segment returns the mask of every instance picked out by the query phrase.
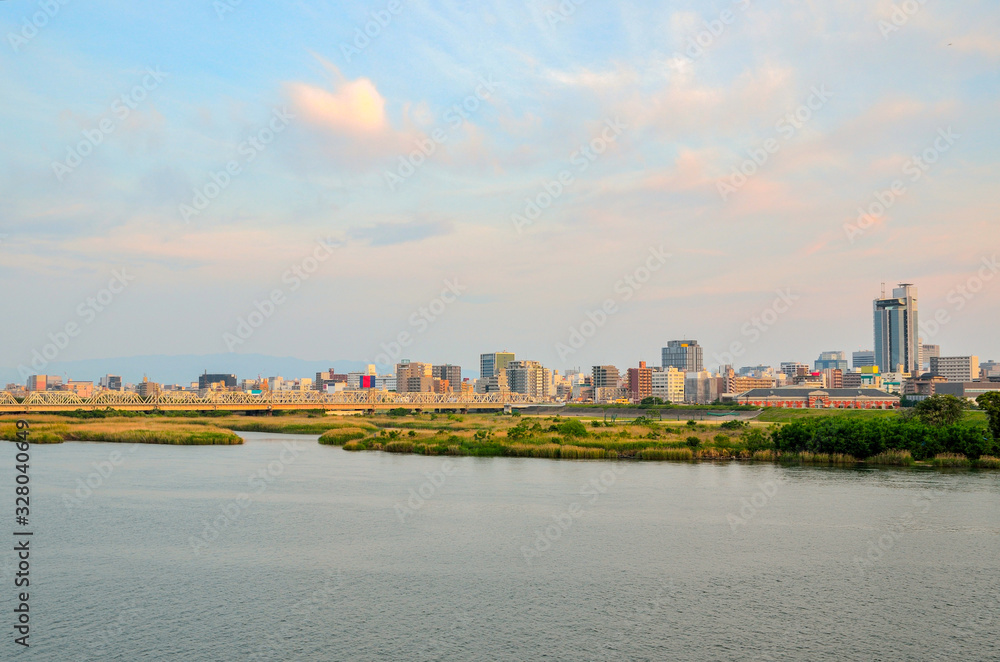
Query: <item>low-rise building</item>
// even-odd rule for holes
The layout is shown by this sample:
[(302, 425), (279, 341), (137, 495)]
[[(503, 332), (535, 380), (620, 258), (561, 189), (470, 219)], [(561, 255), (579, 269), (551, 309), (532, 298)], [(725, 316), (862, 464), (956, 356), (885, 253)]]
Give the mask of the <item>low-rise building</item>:
[(755, 389), (736, 397), (737, 404), (765, 407), (808, 409), (820, 408), (829, 409), (893, 409), (899, 406), (900, 397), (881, 390), (868, 388), (852, 389), (821, 389), (789, 387), (770, 389)]

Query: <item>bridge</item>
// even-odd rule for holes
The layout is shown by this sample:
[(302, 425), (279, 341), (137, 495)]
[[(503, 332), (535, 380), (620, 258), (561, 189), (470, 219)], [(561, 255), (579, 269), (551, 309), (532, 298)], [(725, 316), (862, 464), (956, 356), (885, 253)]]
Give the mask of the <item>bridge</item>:
[(0, 413), (44, 413), (49, 412), (114, 410), (143, 412), (156, 411), (221, 411), (264, 412), (282, 410), (374, 411), (403, 408), (425, 411), (454, 410), (500, 410), (541, 403), (538, 399), (524, 394), (505, 392), (478, 394), (400, 393), (369, 390), (334, 393), (324, 393), (316, 391), (279, 391), (257, 394), (233, 391), (208, 391), (204, 395), (191, 391), (165, 391), (144, 398), (133, 392), (102, 391), (89, 398), (82, 398), (75, 393), (66, 391), (33, 391), (20, 401), (9, 391), (0, 391)]

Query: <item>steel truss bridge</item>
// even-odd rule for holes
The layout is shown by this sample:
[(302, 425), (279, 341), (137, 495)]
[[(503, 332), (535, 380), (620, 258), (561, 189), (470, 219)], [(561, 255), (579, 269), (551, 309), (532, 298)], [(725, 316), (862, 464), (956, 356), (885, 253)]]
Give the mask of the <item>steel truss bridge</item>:
[(496, 410), (542, 403), (538, 399), (520, 393), (500, 392), (481, 394), (399, 393), (383, 391), (352, 391), (330, 394), (313, 391), (280, 391), (258, 394), (228, 391), (215, 391), (202, 394), (186, 391), (165, 391), (145, 398), (130, 392), (102, 391), (89, 398), (82, 398), (73, 392), (63, 391), (32, 391), (20, 402), (9, 391), (1, 391), (0, 396), (0, 413), (40, 413), (81, 410), (88, 411), (105, 410), (142, 411), (224, 411), (325, 410), (370, 411), (403, 408), (419, 410)]

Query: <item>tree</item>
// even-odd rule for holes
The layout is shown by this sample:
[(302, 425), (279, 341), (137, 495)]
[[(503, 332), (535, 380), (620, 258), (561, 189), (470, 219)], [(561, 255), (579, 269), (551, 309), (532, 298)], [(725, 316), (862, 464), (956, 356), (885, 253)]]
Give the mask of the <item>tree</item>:
[(988, 419), (988, 425), (993, 437), (996, 442), (1000, 443), (1000, 391), (993, 391), (982, 394), (976, 398), (976, 402), (981, 409), (985, 411)]
[(639, 405), (661, 405), (665, 404), (662, 398), (657, 397), (653, 396), (649, 396), (642, 399)]
[(916, 418), (926, 424), (937, 426), (953, 425), (961, 420), (964, 415), (964, 411), (968, 406), (967, 401), (952, 395), (936, 394), (918, 403), (914, 409)]
[(768, 434), (758, 428), (750, 428), (743, 432), (741, 436), (741, 440), (747, 451), (751, 453), (766, 449), (772, 448), (773, 446)]

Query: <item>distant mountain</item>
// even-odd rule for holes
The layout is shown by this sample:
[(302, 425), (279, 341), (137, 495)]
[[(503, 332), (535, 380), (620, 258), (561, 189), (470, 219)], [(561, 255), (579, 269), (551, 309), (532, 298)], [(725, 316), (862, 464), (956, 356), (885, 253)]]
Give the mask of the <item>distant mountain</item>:
[[(145, 374), (150, 380), (161, 383), (186, 385), (194, 381), (206, 370), (210, 373), (235, 373), (238, 379), (279, 376), (289, 379), (304, 377), (314, 378), (317, 372), (334, 368), (340, 373), (365, 370), (369, 362), (346, 360), (307, 360), (291, 357), (277, 357), (259, 354), (221, 353), (205, 355), (154, 355), (71, 361), (55, 361), (44, 367), (43, 374), (61, 375), (73, 379), (97, 381), (106, 374), (121, 375), (126, 383), (140, 382)], [(16, 367), (0, 368), (0, 388), (8, 382), (25, 383)]]

